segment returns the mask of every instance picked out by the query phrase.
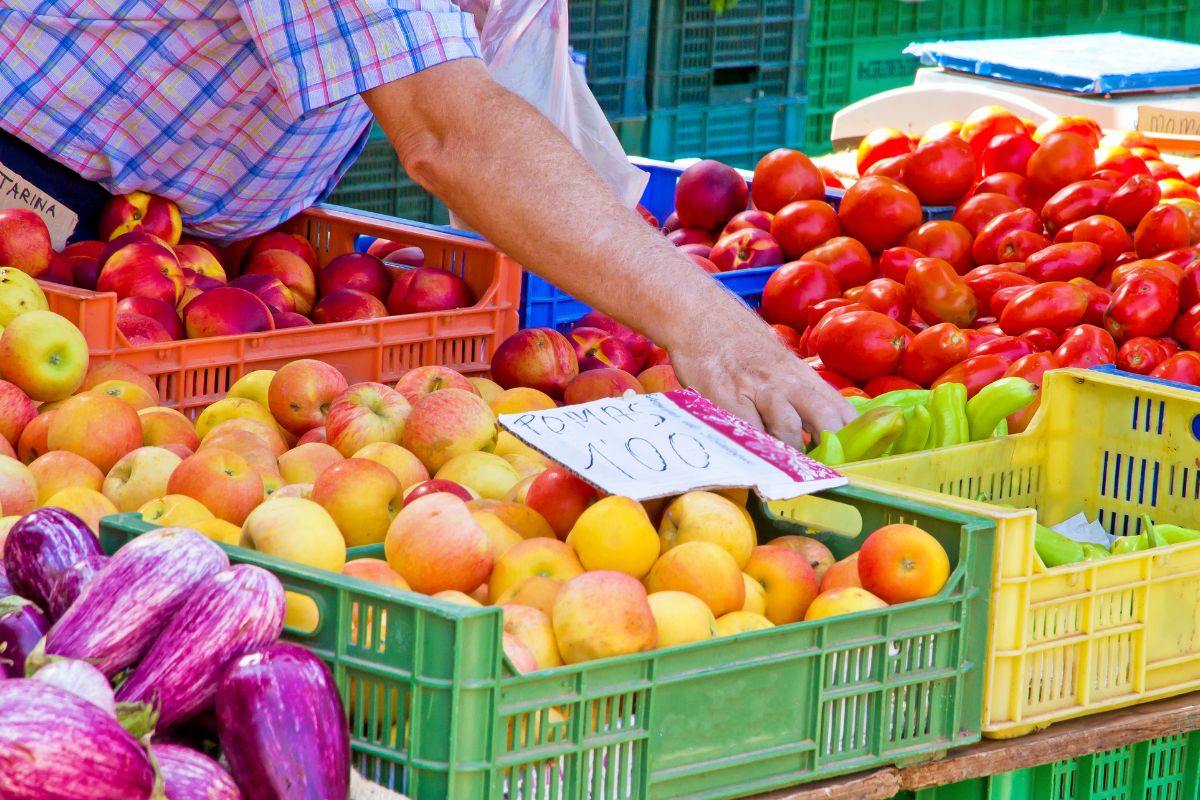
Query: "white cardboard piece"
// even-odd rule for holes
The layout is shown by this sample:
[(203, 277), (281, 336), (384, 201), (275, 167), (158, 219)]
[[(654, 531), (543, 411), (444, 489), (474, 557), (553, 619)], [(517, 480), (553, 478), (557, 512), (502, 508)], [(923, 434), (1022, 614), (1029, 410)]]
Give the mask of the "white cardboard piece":
[(606, 493), (645, 500), (677, 495), (694, 489), (752, 488), (765, 500), (784, 500), (846, 484), (848, 479), (709, 402), (691, 389), (602, 400), (543, 411), (501, 415), (498, 423), (519, 439)]
[(1085, 514), (1081, 512), (1051, 527), (1052, 530), (1078, 543), (1090, 543), (1109, 548), (1117, 537), (1110, 535), (1097, 521), (1089, 521)]

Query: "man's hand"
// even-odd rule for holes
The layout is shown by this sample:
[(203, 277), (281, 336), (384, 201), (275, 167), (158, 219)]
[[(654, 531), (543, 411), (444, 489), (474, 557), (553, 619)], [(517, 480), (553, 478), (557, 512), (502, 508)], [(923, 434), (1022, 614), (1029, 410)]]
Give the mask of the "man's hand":
[(781, 344), (767, 325), (617, 199), (561, 134), (536, 110), (495, 83), (477, 59), (448, 62), (367, 92), (364, 97), (390, 139), (410, 176), (445, 202), (460, 217), (521, 264), (571, 294), (641, 332), (669, 350), (680, 379), (720, 405), (799, 448), (802, 428), (815, 433), (839, 428), (855, 416), (851, 406)]

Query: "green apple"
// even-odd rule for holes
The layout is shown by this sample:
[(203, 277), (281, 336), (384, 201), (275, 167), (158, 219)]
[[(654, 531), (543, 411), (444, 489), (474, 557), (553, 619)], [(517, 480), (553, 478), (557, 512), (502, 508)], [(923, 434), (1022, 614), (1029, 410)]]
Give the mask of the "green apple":
[(48, 310), (48, 305), (45, 294), (34, 278), (14, 267), (5, 266), (0, 268), (0, 326), (6, 326), (19, 315), (36, 310)]
[(87, 342), (81, 332), (67, 319), (49, 311), (35, 310), (22, 314), (11, 321), (0, 336), (0, 374), (36, 401), (52, 402), (69, 397), (81, 386), (87, 371), (89, 359)]

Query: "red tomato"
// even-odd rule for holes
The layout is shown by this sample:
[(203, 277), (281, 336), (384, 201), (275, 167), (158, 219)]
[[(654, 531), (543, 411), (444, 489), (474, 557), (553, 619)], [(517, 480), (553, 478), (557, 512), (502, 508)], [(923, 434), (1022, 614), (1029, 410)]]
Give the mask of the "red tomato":
[(972, 397), (985, 386), (1001, 379), (1013, 361), (1001, 355), (974, 355), (950, 368), (935, 380), (932, 386), (937, 386), (946, 382), (962, 383), (966, 385), (968, 397)]
[(1148, 176), (1136, 175), (1127, 180), (1106, 202), (1103, 213), (1114, 218), (1128, 229), (1135, 228), (1149, 210), (1156, 206), (1161, 198), (1161, 190), (1155, 181)]
[(1031, 209), (1023, 208), (1001, 214), (988, 222), (976, 236), (972, 250), (973, 259), (976, 264), (994, 263), (1001, 260), (1014, 260), (999, 258), (998, 248), (1000, 241), (1007, 232), (1014, 230), (1023, 230), (1039, 233), (1043, 233), (1042, 219)]
[(1081, 136), (1088, 144), (1093, 149), (1097, 147), (1102, 136), (1102, 132), (1098, 123), (1094, 120), (1080, 116), (1053, 117), (1040, 124), (1035, 131), (1032, 138), (1037, 142), (1044, 142), (1052, 134), (1060, 132), (1069, 132)]
[(1167, 356), (1167, 351), (1160, 342), (1155, 339), (1146, 337), (1134, 337), (1122, 344), (1118, 351), (1115, 363), (1119, 369), (1137, 374), (1147, 375), (1155, 369)]
[(1036, 349), (1031, 342), (1022, 337), (1001, 336), (985, 343), (975, 350), (973, 355), (1000, 355), (1014, 361), (1026, 355), (1034, 353)]
[(1172, 205), (1160, 204), (1149, 210), (1138, 224), (1134, 236), (1134, 249), (1141, 258), (1153, 258), (1159, 254), (1189, 245), (1191, 233), (1188, 218), (1182, 210)]
[(1196, 187), (1181, 178), (1166, 178), (1158, 181), (1162, 200), (1171, 199), (1185, 199), (1196, 200), (1199, 196)]
[(870, 397), (864, 390), (856, 386), (851, 386), (837, 390), (845, 397), (860, 397), (868, 400)]
[(1093, 146), (1085, 139), (1077, 134), (1063, 131), (1049, 134), (1029, 159), (1027, 170), (1031, 190), (1049, 195), (1070, 184), (1088, 178), (1096, 169)]
[(946, 137), (922, 144), (913, 151), (903, 167), (902, 182), (913, 191), (924, 205), (943, 206), (956, 204), (970, 190), (976, 175), (976, 158), (970, 146), (959, 137)]
[(1167, 332), (1179, 311), (1179, 288), (1170, 278), (1152, 271), (1144, 271), (1136, 274), (1123, 282), (1114, 292), (1111, 304), (1105, 314), (1105, 327), (1119, 342), (1138, 336), (1157, 337)]
[(963, 124), (961, 121), (954, 120), (938, 123), (932, 126), (922, 135), (918, 142), (919, 145), (948, 136), (960, 138), (960, 134)]
[(997, 267), (1001, 265), (990, 265), (986, 267), (981, 267), (964, 276), (964, 280), (975, 295), (981, 308), (990, 310), (992, 297), (1000, 290), (1012, 287), (1023, 287), (1035, 285), (1035, 281), (1029, 277), (1011, 272), (997, 269), (983, 274), (977, 274), (979, 269), (987, 269), (991, 267)]
[(1055, 350), (1055, 358), (1062, 367), (1071, 367), (1086, 368), (1102, 364), (1113, 364), (1118, 349), (1111, 335), (1103, 329), (1092, 325), (1083, 324), (1073, 328), (1066, 332), (1059, 347)]
[(905, 167), (912, 154), (904, 154), (879, 160), (873, 163), (862, 176), (876, 176), (885, 177), (901, 182)]
[(828, 384), (834, 388), (840, 390), (846, 388), (856, 388), (854, 382), (842, 375), (827, 369), (814, 367), (814, 371)]
[(772, 328), (781, 342), (798, 357), (802, 357), (802, 335), (793, 328), (785, 325), (773, 324)]
[(856, 311), (838, 315), (824, 322), (820, 337), (816, 344), (818, 357), (829, 367), (854, 380), (862, 382), (893, 373), (899, 365), (904, 351), (912, 336), (909, 330), (889, 317), (874, 311)]
[(1181, 307), (1190, 308), (1200, 302), (1200, 265), (1193, 265), (1184, 269), (1180, 285)]
[(1051, 241), (1040, 233), (1026, 230), (1010, 230), (999, 239), (996, 248), (996, 259), (1003, 262), (1025, 262), (1029, 257), (1051, 245)]
[[(839, 296), (827, 299), (814, 304), (810, 307), (804, 316), (807, 326), (812, 327), (816, 325), (829, 312), (835, 309), (844, 307), (852, 304), (850, 301)], [(867, 308), (863, 305), (861, 310)]]
[(923, 216), (920, 202), (915, 194), (905, 186), (889, 178), (871, 176), (859, 180), (846, 191), (839, 206), (839, 218), (845, 231), (857, 239), (872, 252), (878, 253), (897, 244), (904, 235), (921, 224)]
[(1069, 281), (1078, 277), (1090, 279), (1101, 266), (1102, 252), (1099, 246), (1088, 242), (1052, 244), (1027, 258), (1028, 276), (1038, 282), (1059, 281)]
[(822, 166), (820, 169), (826, 187), (831, 188), (844, 188), (844, 184), (840, 178), (828, 167)]
[(1018, 335), (1036, 327), (1044, 327), (1056, 333), (1060, 333), (1078, 324), (1082, 319), (1087, 308), (1087, 296), (1081, 288), (1065, 282), (1050, 282), (1023, 289), (1005, 305), (999, 317), (999, 324), (1007, 335)]
[(1169, 163), (1156, 159), (1152, 159), (1145, 162), (1151, 177), (1158, 181), (1169, 179), (1182, 179), (1182, 175), (1178, 169)]
[(894, 128), (884, 128), (874, 130), (861, 140), (857, 150), (857, 157), (856, 162), (859, 176), (864, 175), (873, 164), (881, 160), (911, 153), (915, 148), (915, 144), (908, 135)]
[(1028, 191), (1027, 180), (1024, 176), (1011, 172), (999, 172), (983, 178), (975, 187), (973, 194), (992, 193), (1002, 195), (1011, 199), (1019, 206), (1024, 206)]
[(1186, 349), (1195, 351), (1200, 349), (1200, 304), (1196, 304), (1179, 316), (1174, 326), (1173, 332), (1174, 338), (1181, 342)]
[(1132, 241), (1124, 227), (1114, 218), (1100, 214), (1096, 214), (1071, 224), (1071, 242), (1090, 242), (1100, 247), (1101, 253), (1101, 266), (1110, 266), (1124, 252), (1130, 249)]
[(1168, 357), (1181, 351), (1183, 348), (1176, 340), (1169, 336), (1165, 336), (1163, 337), (1158, 337), (1155, 341), (1162, 345)]
[(1098, 148), (1096, 153), (1097, 171), (1107, 170), (1115, 172), (1123, 176), (1122, 181), (1137, 174), (1150, 175), (1144, 160), (1133, 154), (1128, 148), (1122, 146)]
[(762, 294), (761, 314), (767, 322), (802, 329), (808, 325), (808, 310), (821, 301), (837, 297), (841, 290), (835, 275), (825, 264), (813, 261), (794, 261), (781, 266), (768, 278)]
[(1026, 285), (1015, 284), (998, 289), (992, 292), (991, 299), (989, 305), (992, 314), (998, 321), (1008, 303), (1026, 289), (1038, 284), (1034, 282)]
[(1090, 177), (1094, 180), (1105, 181), (1113, 185), (1114, 189), (1117, 188), (1124, 183), (1128, 176), (1121, 172), (1111, 169), (1097, 169)]
[(1061, 341), (1058, 334), (1045, 328), (1036, 328), (1028, 330), (1019, 337), (1029, 342), (1033, 347), (1035, 352), (1041, 352), (1052, 351), (1058, 347)]
[(806, 351), (808, 355), (819, 355), (820, 341), (827, 327), (839, 316), (850, 313), (869, 310), (866, 306), (859, 303), (848, 302), (843, 305), (829, 309), (809, 330)]
[(977, 338), (969, 337), (972, 355), (986, 342), (1004, 335), (1003, 331), (995, 321), (971, 329), (972, 333), (984, 338)]
[(951, 322), (960, 327), (967, 327), (973, 322), (979, 312), (977, 299), (966, 283), (943, 258), (922, 258), (914, 262), (906, 277), (905, 289), (914, 310), (925, 320), (931, 322)]
[(1109, 182), (1094, 180), (1081, 180), (1062, 188), (1049, 198), (1042, 208), (1041, 214), (1049, 231), (1055, 231), (1069, 224), (1102, 212), (1107, 202), (1115, 192), (1115, 188)]
[(1045, 372), (1059, 368), (1059, 364), (1051, 352), (1038, 352), (1021, 358), (1011, 364), (1003, 377), (1021, 377), (1038, 387), (1038, 395), (1033, 403), (1008, 417), (1008, 428), (1010, 433), (1020, 433), (1026, 429), (1040, 405), (1042, 384)]
[(1101, 139), (1100, 144), (1105, 147), (1125, 147), (1130, 149), (1139, 148), (1147, 148), (1157, 151), (1157, 146), (1144, 134), (1138, 131), (1128, 130), (1113, 131), (1104, 135)]
[(1085, 292), (1088, 304), (1082, 322), (1090, 325), (1103, 326), (1103, 317), (1111, 302), (1112, 293), (1096, 284), (1092, 281), (1085, 278), (1076, 278), (1069, 281), (1072, 285), (1076, 286)]
[(898, 246), (883, 251), (879, 258), (878, 269), (882, 277), (888, 278), (902, 284), (912, 263), (918, 258), (924, 257), (924, 253), (909, 247)]
[(915, 230), (909, 232), (902, 240), (901, 245), (919, 252), (923, 255), (929, 257), (941, 258), (949, 262), (959, 274), (964, 274), (972, 268), (971, 252), (973, 237), (967, 229), (959, 223), (946, 220), (935, 220), (923, 224)]
[(803, 200), (822, 200), (825, 195), (825, 184), (821, 172), (805, 154), (795, 150), (780, 148), (765, 155), (755, 167), (751, 190), (754, 207), (767, 213), (774, 214), (790, 203)]
[(1020, 118), (1000, 106), (993, 105), (981, 107), (972, 112), (963, 123), (959, 136), (970, 145), (977, 158), (981, 158), (988, 146), (996, 137), (1006, 134), (1022, 134), (1027, 132)]
[(1144, 273), (1154, 273), (1169, 279), (1178, 286), (1182, 284), (1184, 272), (1181, 268), (1172, 263), (1158, 259), (1139, 259), (1114, 268), (1109, 281), (1114, 290), (1130, 279)]
[(954, 222), (959, 222), (974, 236), (978, 236), (984, 227), (995, 218), (1005, 213), (1017, 210), (1022, 205), (1017, 201), (1002, 194), (988, 193), (976, 193), (962, 202), (956, 210), (952, 218)]
[(791, 260), (799, 258), (806, 252), (841, 234), (841, 228), (836, 211), (827, 203), (822, 200), (805, 200), (789, 203), (777, 212), (771, 221), (770, 233), (782, 250), (785, 258)]
[(872, 280), (862, 287), (859, 296), (855, 299), (872, 309), (887, 316), (903, 324), (907, 324), (911, 317), (912, 309), (904, 285), (885, 277)]
[(851, 237), (839, 236), (831, 239), (823, 244), (808, 251), (802, 255), (802, 260), (810, 260), (825, 263), (834, 274), (842, 290), (863, 285), (875, 276), (874, 266), (870, 255), (859, 241)]
[(864, 286), (853, 287), (844, 291), (842, 294), (843, 298), (851, 302), (859, 302), (865, 288), (865, 284)]
[(918, 389), (923, 388), (914, 382), (898, 376), (890, 375), (872, 379), (863, 386), (864, 391), (871, 397), (876, 397), (880, 395), (891, 391), (909, 389)]
[(1028, 134), (1023, 132), (1004, 134), (992, 138), (982, 152), (980, 175), (984, 177), (1001, 173), (1014, 173), (1024, 177), (1029, 159), (1039, 146)]
[(906, 378), (922, 386), (927, 386), (949, 368), (967, 358), (969, 354), (968, 339), (964, 332), (951, 323), (938, 323), (917, 334), (908, 345), (902, 358), (899, 373)]
[(1184, 351), (1169, 356), (1150, 373), (1151, 377), (1178, 382), (1194, 386), (1200, 386), (1200, 353), (1192, 351)]

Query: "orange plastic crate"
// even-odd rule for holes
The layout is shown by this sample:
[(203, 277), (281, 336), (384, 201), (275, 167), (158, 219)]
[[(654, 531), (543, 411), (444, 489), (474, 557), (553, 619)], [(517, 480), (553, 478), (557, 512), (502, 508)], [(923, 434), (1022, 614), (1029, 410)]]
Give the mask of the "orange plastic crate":
[(353, 251), (358, 235), (386, 238), (423, 249), (427, 266), (448, 270), (465, 278), (478, 300), (472, 308), (320, 325), (233, 336), (183, 340), (147, 347), (131, 347), (115, 327), (117, 295), (43, 283), (50, 309), (73, 321), (85, 335), (93, 360), (118, 360), (134, 365), (156, 381), (164, 403), (193, 414), (224, 396), (229, 387), (244, 374), (257, 369), (276, 369), (294, 359), (317, 358), (338, 367), (351, 382), (370, 381), (392, 382), (416, 366), (445, 365), (470, 375), (487, 372), (495, 347), (518, 328), (521, 268), (483, 240), (381, 216), (320, 205), (304, 212), (279, 228), (306, 237), (314, 246), (321, 266), (338, 255)]

